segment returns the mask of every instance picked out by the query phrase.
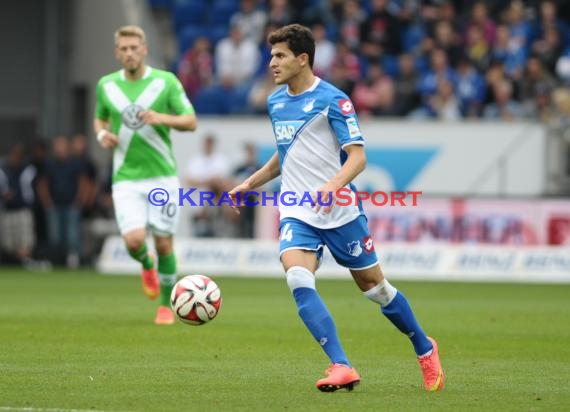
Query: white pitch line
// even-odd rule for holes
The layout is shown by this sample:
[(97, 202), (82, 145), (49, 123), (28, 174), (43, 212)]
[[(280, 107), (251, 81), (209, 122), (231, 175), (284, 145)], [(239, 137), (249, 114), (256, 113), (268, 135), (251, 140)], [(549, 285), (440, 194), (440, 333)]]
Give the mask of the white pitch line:
[(33, 412), (103, 412), (105, 411), (90, 409), (87, 410), (83, 409), (73, 409), (51, 408), (46, 408), (24, 407), (0, 406), (0, 411), (10, 411)]

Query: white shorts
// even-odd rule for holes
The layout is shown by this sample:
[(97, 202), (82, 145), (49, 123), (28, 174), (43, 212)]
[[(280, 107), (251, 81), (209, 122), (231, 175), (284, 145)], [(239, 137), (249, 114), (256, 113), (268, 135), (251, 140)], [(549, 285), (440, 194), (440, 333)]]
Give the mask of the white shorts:
[(178, 177), (172, 176), (135, 181), (124, 181), (114, 184), (112, 188), (112, 194), (117, 224), (122, 235), (137, 229), (149, 229), (153, 234), (161, 236), (170, 236), (175, 234), (180, 214), (178, 203), (178, 189), (180, 185)]

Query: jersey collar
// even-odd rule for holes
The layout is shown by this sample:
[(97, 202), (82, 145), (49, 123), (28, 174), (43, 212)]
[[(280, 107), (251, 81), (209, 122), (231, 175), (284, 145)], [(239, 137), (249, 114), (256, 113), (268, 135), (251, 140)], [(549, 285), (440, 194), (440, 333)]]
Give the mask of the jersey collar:
[(287, 87), (287, 94), (292, 97), (297, 97), (310, 92), (314, 91), (320, 82), (321, 80), (319, 77), (315, 76), (315, 78), (314, 82), (309, 89), (306, 90), (301, 93), (296, 95), (292, 95), (289, 90), (289, 87)]
[[(145, 65), (145, 71), (141, 79), (145, 79), (150, 75), (152, 71), (152, 67), (147, 65), (146, 67)], [(125, 71), (126, 70), (122, 69), (120, 71), (120, 76), (121, 80), (126, 81)]]

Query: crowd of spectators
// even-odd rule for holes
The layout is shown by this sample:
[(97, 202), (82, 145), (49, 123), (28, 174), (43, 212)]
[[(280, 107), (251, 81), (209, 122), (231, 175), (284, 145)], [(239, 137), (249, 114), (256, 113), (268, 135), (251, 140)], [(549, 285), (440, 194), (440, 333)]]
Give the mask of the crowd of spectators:
[[(275, 88), (267, 68), (271, 52), (265, 40), (268, 32), (282, 25), (297, 22), (311, 26), (316, 41), (315, 72), (322, 78), (333, 83), (349, 95), (362, 116), (395, 116), (416, 119), (456, 120), (478, 118), (509, 121), (520, 119), (546, 121), (551, 114), (553, 90), (570, 85), (570, 8), (554, 0), (519, 1), (491, 0), (468, 1), (434, 0), (428, 1), (410, 0), (234, 0), (236, 9), (228, 15), (224, 31), (218, 18), (215, 27), (205, 21), (186, 23), (178, 17), (175, 29), (184, 48), (175, 66), (178, 75), (199, 112), (223, 114), (265, 114), (265, 99)], [(219, 3), (230, 4), (229, 0), (197, 0), (213, 7)]]
[(74, 268), (88, 262), (101, 245), (95, 244), (96, 238), (86, 233), (90, 231), (89, 223), (100, 217), (110, 218), (113, 214), (110, 196), (110, 177), (102, 176), (88, 152), (88, 138), (82, 134), (77, 134), (70, 138), (64, 135), (56, 136), (47, 144), (45, 140), (38, 140), (29, 148), (19, 143), (14, 144), (6, 157), (0, 163), (0, 262), (24, 265), (28, 268), (39, 270), (62, 264)]
[[(48, 270), (54, 265), (72, 268), (94, 264), (106, 236), (119, 234), (115, 219), (111, 191), (111, 167), (99, 169), (89, 153), (87, 136), (77, 133), (70, 138), (64, 135), (56, 136), (49, 141), (39, 139), (28, 148), (19, 143), (12, 145), (7, 155), (0, 157), (0, 264), (10, 264), (21, 265), (30, 270)], [(181, 168), (181, 185), (213, 193), (217, 198), (260, 168), (255, 145), (245, 142), (243, 155), (237, 154), (235, 158), (229, 158), (218, 150), (216, 136), (208, 134), (203, 139), (201, 152), (189, 159)], [(186, 225), (193, 237), (219, 237), (254, 238), (254, 207), (245, 207), (239, 216), (228, 207), (208, 207), (206, 203), (203, 207), (195, 207), (188, 220), (181, 221), (179, 225)]]

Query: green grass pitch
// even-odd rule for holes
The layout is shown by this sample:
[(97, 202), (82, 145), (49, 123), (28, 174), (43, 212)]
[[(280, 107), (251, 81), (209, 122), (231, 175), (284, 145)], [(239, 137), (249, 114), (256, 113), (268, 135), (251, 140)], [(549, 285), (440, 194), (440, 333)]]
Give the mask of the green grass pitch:
[(317, 285), (334, 316), (346, 351), (363, 380), (352, 392), (321, 393), (313, 386), (328, 365), (325, 357), (297, 317), (296, 310), (284, 279), (241, 279), (213, 276), (222, 289), (224, 302), (218, 318), (206, 325), (195, 327), (182, 324), (157, 328), (152, 322), (156, 306), (143, 296), (137, 276), (101, 276), (89, 271), (39, 274), (3, 268), (0, 272), (0, 411), (13, 410), (183, 411), (547, 411), (570, 410), (570, 285), (534, 285), (392, 282), (406, 294), (426, 331), (438, 339), (446, 377), (446, 387), (442, 393), (424, 393), (420, 373), (410, 344), (349, 281), (318, 281)]

